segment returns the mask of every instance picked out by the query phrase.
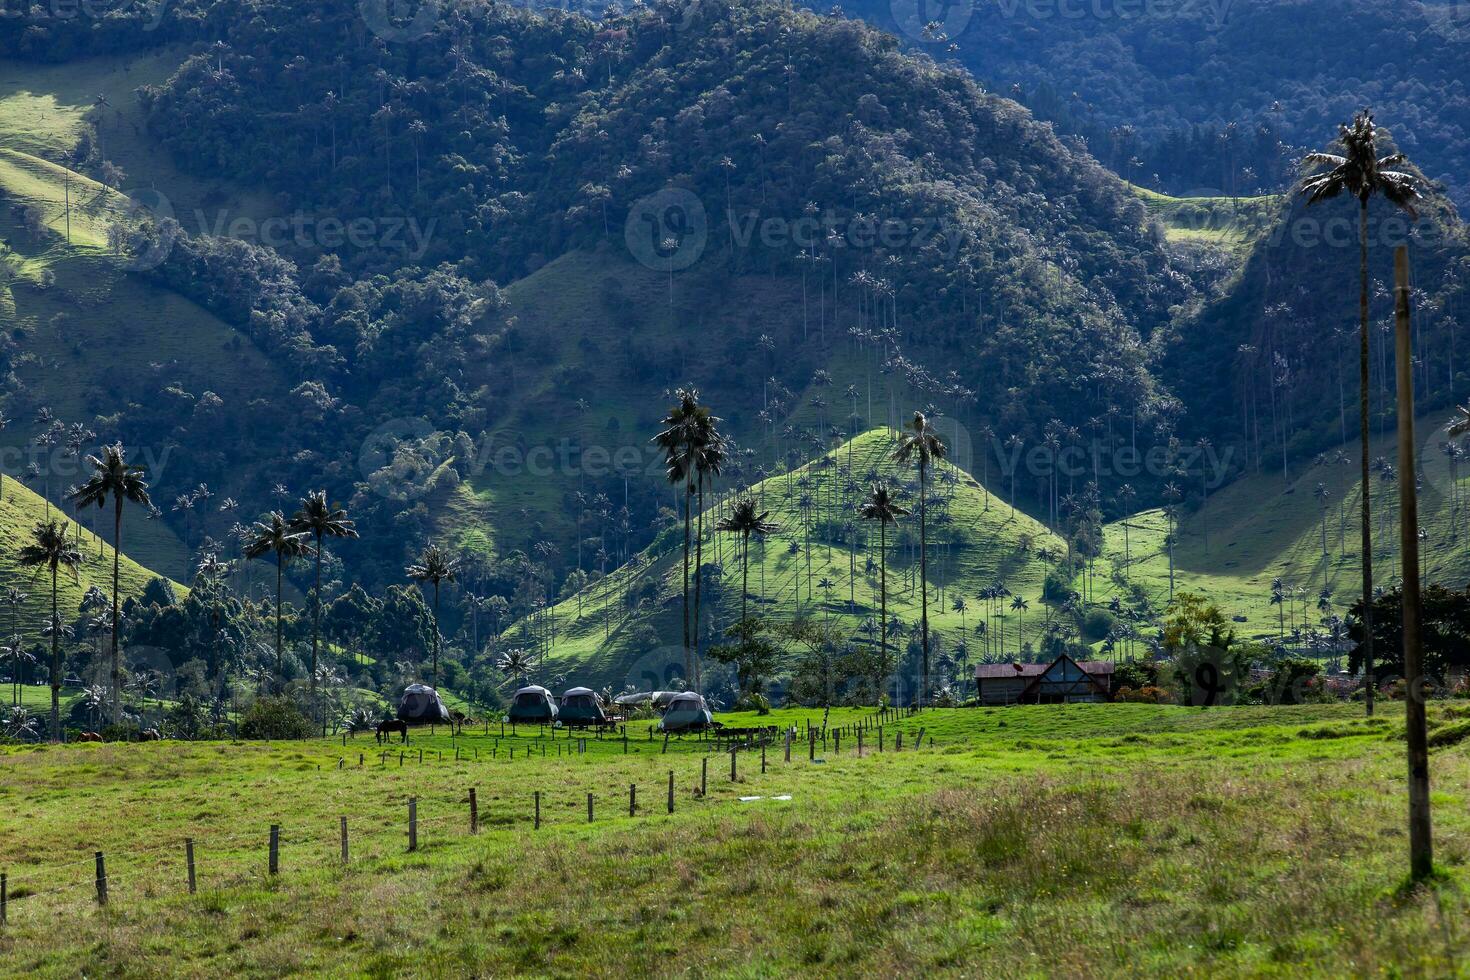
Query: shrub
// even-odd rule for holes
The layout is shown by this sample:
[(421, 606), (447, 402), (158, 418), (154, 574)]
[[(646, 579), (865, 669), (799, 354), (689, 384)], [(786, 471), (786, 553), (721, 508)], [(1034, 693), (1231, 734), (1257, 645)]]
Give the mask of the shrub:
[(285, 696), (258, 698), (245, 713), (239, 724), (240, 738), (276, 740), (309, 738), (313, 733), (313, 725), (290, 698)]
[(753, 711), (762, 716), (769, 714), (771, 710), (770, 701), (766, 696), (760, 693), (748, 693), (739, 698), (735, 704), (733, 710), (738, 711)]

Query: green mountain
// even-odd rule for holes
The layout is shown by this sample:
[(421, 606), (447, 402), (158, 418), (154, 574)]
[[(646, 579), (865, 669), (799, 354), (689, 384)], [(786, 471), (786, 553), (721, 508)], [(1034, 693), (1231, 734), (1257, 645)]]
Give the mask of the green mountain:
[[(0, 503), (0, 536), (8, 545), (0, 551), (0, 595), (13, 586), (28, 597), (20, 607), (16, 626), (23, 635), (32, 638), (51, 613), (49, 572), (19, 565), (16, 551), (28, 541), (36, 524), (48, 519), (64, 520), (78, 540), (77, 546), (84, 559), (73, 575), (63, 569), (58, 578), (58, 604), (65, 620), (74, 619), (83, 596), (93, 585), (110, 596), (112, 589), (111, 511), (83, 513), (80, 529), (73, 513), (48, 506), (42, 497), (12, 479), (6, 479)], [(124, 524), (124, 553), (120, 566), (120, 594), (124, 600), (141, 595), (146, 584), (158, 574), (134, 559), (139, 555), (162, 566), (180, 561), (182, 550), (177, 540), (157, 522), (144, 520), (144, 513), (132, 507)], [(7, 638), (12, 633), (11, 608), (0, 609), (0, 629)]]
[[(888, 530), (888, 605), (891, 643), (900, 652), (919, 625), (917, 471), (892, 462), (897, 432), (886, 428), (865, 432), (792, 471), (757, 482), (746, 491), (782, 530), (752, 544), (748, 563), (750, 615), (786, 620), (801, 616), (818, 618), (859, 642), (875, 644), (879, 605), (878, 526), (858, 519), (855, 505), (876, 479), (902, 488), (901, 502), (914, 514)], [(964, 471), (947, 462), (937, 465), (930, 488), (931, 595), (929, 617), (934, 642), (953, 651), (962, 640), (977, 660), (985, 651), (1014, 653), (1023, 644), (1038, 645), (1050, 615), (1037, 601), (1048, 573), (1065, 553), (1065, 544), (1042, 525), (991, 492)], [(682, 525), (670, 525), (629, 563), (506, 632), (501, 645), (520, 645), (544, 653), (544, 673), (565, 674), (569, 681), (602, 685), (649, 684), (643, 672), (678, 661), (677, 640), (682, 630)], [(703, 629), (704, 645), (723, 641), (724, 631), (739, 620), (741, 564), (737, 539), (712, 529), (740, 495), (731, 491), (710, 506), (705, 516), (704, 557), (709, 578)], [(1033, 611), (1019, 615), (1008, 607), (987, 609), (976, 593), (998, 583), (1033, 603)], [(988, 622), (991, 637), (974, 632), (980, 622)], [(954, 608), (955, 599), (964, 599), (965, 611)]]

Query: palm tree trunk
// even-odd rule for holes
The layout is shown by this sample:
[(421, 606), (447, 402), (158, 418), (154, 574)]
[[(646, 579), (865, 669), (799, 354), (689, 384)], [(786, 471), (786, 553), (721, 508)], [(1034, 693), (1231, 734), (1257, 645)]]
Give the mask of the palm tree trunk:
[(690, 632), (689, 569), (691, 537), (690, 519), (691, 489), (686, 482), (684, 498), (683, 590), (683, 652), (685, 680), (689, 680), (692, 674), (690, 656)]
[(320, 591), (322, 556), (322, 536), (318, 532), (317, 539), (313, 613), (313, 635), (311, 669), (311, 675), (309, 679), (310, 691), (314, 698), (316, 691), (316, 675), (318, 663), (318, 648), (320, 604), (321, 600)]
[(695, 537), (695, 560), (692, 647), (692, 657), (695, 691), (702, 695), (702, 672), (699, 658), (702, 581), (703, 494), (704, 473), (700, 472), (698, 479), (697, 504), (697, 531)]
[(1361, 504), (1363, 667), (1365, 682), (1365, 715), (1372, 717), (1374, 708), (1373, 644), (1373, 587), (1370, 491), (1370, 451), (1369, 301), (1368, 252), (1368, 202), (1364, 198), (1360, 203), (1360, 349), (1359, 353), (1360, 397), (1359, 401)]
[(434, 586), (434, 633), (433, 661), (431, 671), (431, 686), (438, 687), (437, 671), (439, 656), (440, 634), (439, 619), (439, 583), (436, 579)]
[(284, 691), (282, 624), (283, 552), (277, 551), (278, 574), (277, 579), (277, 592), (275, 613), (276, 623), (276, 668), (277, 680), (280, 690)]
[(747, 623), (748, 573), (749, 531), (744, 534), (742, 553), (742, 598), (741, 613), (742, 637), (746, 636)]
[(930, 669), (929, 631), (927, 613), (927, 544), (926, 521), (926, 466), (921, 462), (919, 467), (920, 483), (920, 510), (921, 544), (920, 564), (921, 578), (921, 632), (923, 660), (923, 678), (921, 696), (921, 705), (927, 702), (929, 697)]
[(61, 668), (59, 650), (59, 627), (57, 585), (57, 567), (53, 564), (51, 571), (52, 586), (51, 591), (51, 654), (50, 684), (51, 692), (51, 742), (56, 743), (62, 742), (62, 735), (59, 705), (59, 694), (61, 686)]
[(887, 651), (886, 580), (886, 520), (880, 518), (880, 643), (879, 662), (881, 674), (880, 684), (886, 681), (889, 671), (888, 666)]
[(112, 581), (112, 607), (110, 673), (112, 685), (111, 694), (114, 724), (121, 724), (121, 711), (120, 692), (121, 678), (118, 639), (119, 627), (120, 530), (123, 511), (123, 499), (120, 494), (115, 493), (114, 508), (114, 557)]

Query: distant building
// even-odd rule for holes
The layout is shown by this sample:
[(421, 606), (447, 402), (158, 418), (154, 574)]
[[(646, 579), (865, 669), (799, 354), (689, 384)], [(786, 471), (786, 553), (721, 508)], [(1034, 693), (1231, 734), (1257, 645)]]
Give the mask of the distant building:
[(1064, 654), (1049, 664), (1030, 663), (983, 664), (975, 666), (976, 694), (983, 705), (1002, 705), (1020, 703), (1064, 703), (1106, 701), (1109, 697), (1114, 664), (1108, 661), (1076, 661)]

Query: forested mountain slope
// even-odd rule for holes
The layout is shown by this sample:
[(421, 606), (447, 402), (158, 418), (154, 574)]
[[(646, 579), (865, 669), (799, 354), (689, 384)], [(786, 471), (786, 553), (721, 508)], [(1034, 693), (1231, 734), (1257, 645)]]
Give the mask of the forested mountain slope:
[(911, 0), (856, 0), (843, 8), (942, 58), (954, 58), (999, 91), (1015, 97), (1063, 131), (1084, 135), (1096, 156), (1118, 172), (1175, 194), (1207, 188), (1230, 195), (1280, 189), (1303, 151), (1330, 137), (1334, 122), (1367, 105), (1392, 124), (1403, 148), (1463, 207), (1470, 203), (1470, 97), (1464, 67), (1470, 55), (1470, 10), (1455, 0), (1217, 0), (1194, 3), (1049, 3), (1032, 0), (970, 0), (941, 6)]

